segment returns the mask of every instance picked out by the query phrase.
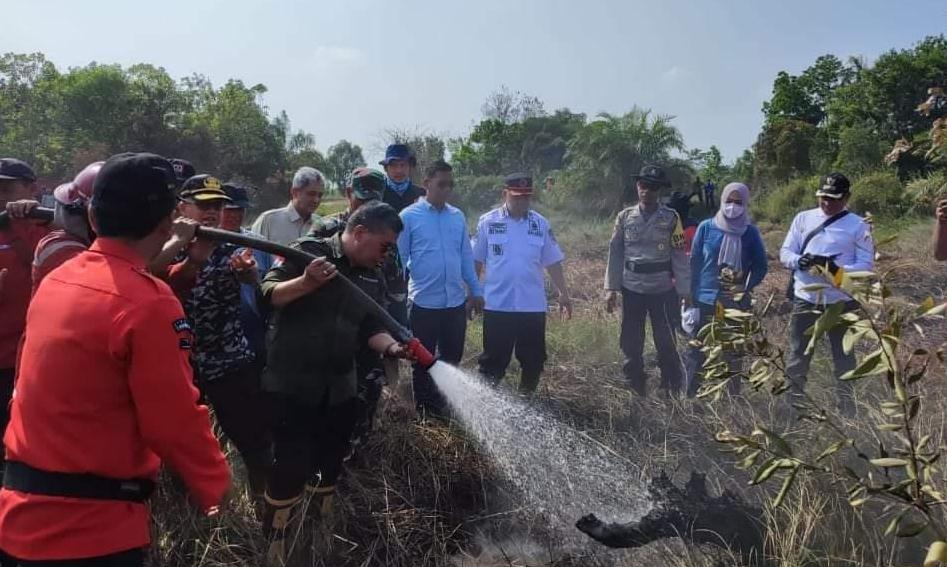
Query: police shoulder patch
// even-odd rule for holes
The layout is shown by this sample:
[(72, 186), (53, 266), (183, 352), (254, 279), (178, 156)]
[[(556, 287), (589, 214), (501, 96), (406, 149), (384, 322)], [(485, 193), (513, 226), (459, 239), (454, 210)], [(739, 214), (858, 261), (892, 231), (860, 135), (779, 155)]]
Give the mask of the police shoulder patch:
[(187, 331), (191, 331), (192, 327), (186, 318), (182, 318), (176, 320), (172, 323), (173, 329), (176, 333), (181, 333)]

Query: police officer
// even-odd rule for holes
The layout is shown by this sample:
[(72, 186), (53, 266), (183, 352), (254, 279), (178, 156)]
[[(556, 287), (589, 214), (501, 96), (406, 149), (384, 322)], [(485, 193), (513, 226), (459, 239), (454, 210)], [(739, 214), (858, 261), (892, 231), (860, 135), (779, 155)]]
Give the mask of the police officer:
[(564, 257), (546, 218), (529, 208), (533, 189), (532, 177), (518, 172), (505, 177), (503, 194), (504, 204), (480, 217), (472, 245), (477, 274), (487, 271), (484, 281), (483, 352), (478, 359), (480, 375), (495, 386), (502, 380), (514, 350), (522, 370), (519, 389), (521, 394), (532, 394), (537, 387), (546, 357), (545, 334), (547, 303), (544, 281), (544, 269), (548, 272), (559, 294), (558, 303), (568, 318), (572, 313), (572, 302), (565, 281), (562, 264)]
[(622, 307), (620, 345), (626, 359), (623, 369), (624, 376), (638, 395), (646, 396), (646, 378), (643, 362), (643, 352), (646, 318), (650, 318), (653, 338), (662, 378), (662, 386), (669, 394), (678, 392), (682, 384), (682, 364), (676, 348), (674, 322), (680, 309), (680, 297), (689, 306), (690, 274), (681, 219), (675, 211), (659, 203), (661, 189), (671, 187), (666, 172), (656, 165), (645, 165), (635, 179), (639, 203), (618, 213), (610, 243), (605, 282), (607, 311), (612, 312), (621, 299)]
[[(347, 209), (314, 221), (313, 227), (308, 236), (312, 238), (330, 238), (344, 231), (349, 218), (359, 208), (368, 203), (381, 200), (385, 187), (385, 177), (380, 171), (361, 166), (352, 172), (344, 192), (349, 205)], [(353, 452), (361, 442), (363, 437), (372, 429), (374, 418), (383, 388), (385, 374), (379, 354), (364, 346), (356, 358), (356, 374), (358, 382), (357, 411), (358, 416), (352, 438)], [(385, 306), (397, 301), (406, 294), (406, 287), (400, 262), (396, 248), (390, 247), (380, 269), (383, 277), (380, 299)]]
[(407, 357), (407, 351), (390, 335), (368, 307), (354, 298), (352, 290), (341, 281), (332, 281), (341, 272), (376, 300), (380, 299), (378, 266), (402, 229), (402, 222), (392, 207), (382, 203), (369, 203), (354, 211), (342, 232), (330, 238), (302, 238), (292, 245), (321, 258), (302, 266), (290, 261), (277, 264), (266, 276), (262, 285), (263, 294), (275, 309), (267, 368), (264, 372), (263, 388), (280, 398), (281, 415), (275, 432), (275, 461), (268, 477), (263, 528), (271, 543), (267, 553), (269, 563), (281, 565), (286, 555), (285, 537), (292, 510), (302, 499), (306, 482), (318, 470), (321, 482), (310, 491), (320, 500), (311, 506), (326, 512), (330, 510), (336, 482), (357, 416), (356, 401), (357, 386), (355, 358), (365, 345), (377, 353), (393, 357)]
[(193, 336), (180, 304), (167, 285), (149, 274), (145, 267), (169, 236), (175, 204), (173, 167), (167, 160), (152, 154), (120, 154), (107, 160), (95, 180), (90, 219), (98, 237), (90, 248), (45, 277), (30, 306), (10, 424), (5, 435), (8, 463), (0, 498), (0, 548), (24, 565), (77, 565), (126, 567), (143, 566), (150, 537), (148, 499), (163, 460), (175, 469), (190, 490), (196, 503), (208, 512), (220, 504), (231, 482), (227, 464), (211, 431), (207, 408), (197, 404), (188, 357)]

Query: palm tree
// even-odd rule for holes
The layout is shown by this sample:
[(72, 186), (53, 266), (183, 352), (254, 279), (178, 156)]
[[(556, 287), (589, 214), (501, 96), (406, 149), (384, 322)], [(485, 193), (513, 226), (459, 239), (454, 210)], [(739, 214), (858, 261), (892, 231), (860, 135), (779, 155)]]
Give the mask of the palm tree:
[(569, 143), (568, 158), (571, 167), (581, 170), (587, 175), (594, 176), (598, 182), (586, 185), (589, 189), (597, 187), (600, 198), (611, 200), (619, 208), (623, 205), (626, 188), (630, 186), (632, 176), (644, 165), (649, 163), (666, 164), (671, 161), (671, 153), (675, 150), (682, 151), (684, 147), (683, 139), (677, 128), (671, 124), (673, 117), (666, 115), (652, 115), (651, 110), (636, 107), (622, 116), (603, 113), (583, 127)]

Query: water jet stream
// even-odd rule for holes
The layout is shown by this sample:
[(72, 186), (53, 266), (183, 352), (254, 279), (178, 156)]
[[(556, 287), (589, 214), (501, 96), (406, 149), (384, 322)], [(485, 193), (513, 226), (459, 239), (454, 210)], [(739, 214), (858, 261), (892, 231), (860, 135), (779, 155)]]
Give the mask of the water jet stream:
[(546, 415), (525, 399), (492, 387), (470, 373), (442, 362), (436, 362), (429, 371), (435, 383), (451, 405), (454, 415), (481, 444), (501, 471), (521, 493), (529, 506), (549, 519), (550, 527), (570, 530), (577, 519), (593, 509), (599, 517), (611, 522), (632, 522), (647, 514), (651, 507), (634, 464), (590, 437)]

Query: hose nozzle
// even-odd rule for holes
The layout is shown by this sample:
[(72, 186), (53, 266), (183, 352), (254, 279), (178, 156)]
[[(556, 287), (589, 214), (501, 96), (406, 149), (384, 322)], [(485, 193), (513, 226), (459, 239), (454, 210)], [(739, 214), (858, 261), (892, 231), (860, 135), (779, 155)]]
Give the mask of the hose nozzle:
[(423, 346), (419, 339), (413, 336), (405, 345), (407, 349), (420, 366), (425, 370), (429, 369), (436, 361), (435, 356)]

